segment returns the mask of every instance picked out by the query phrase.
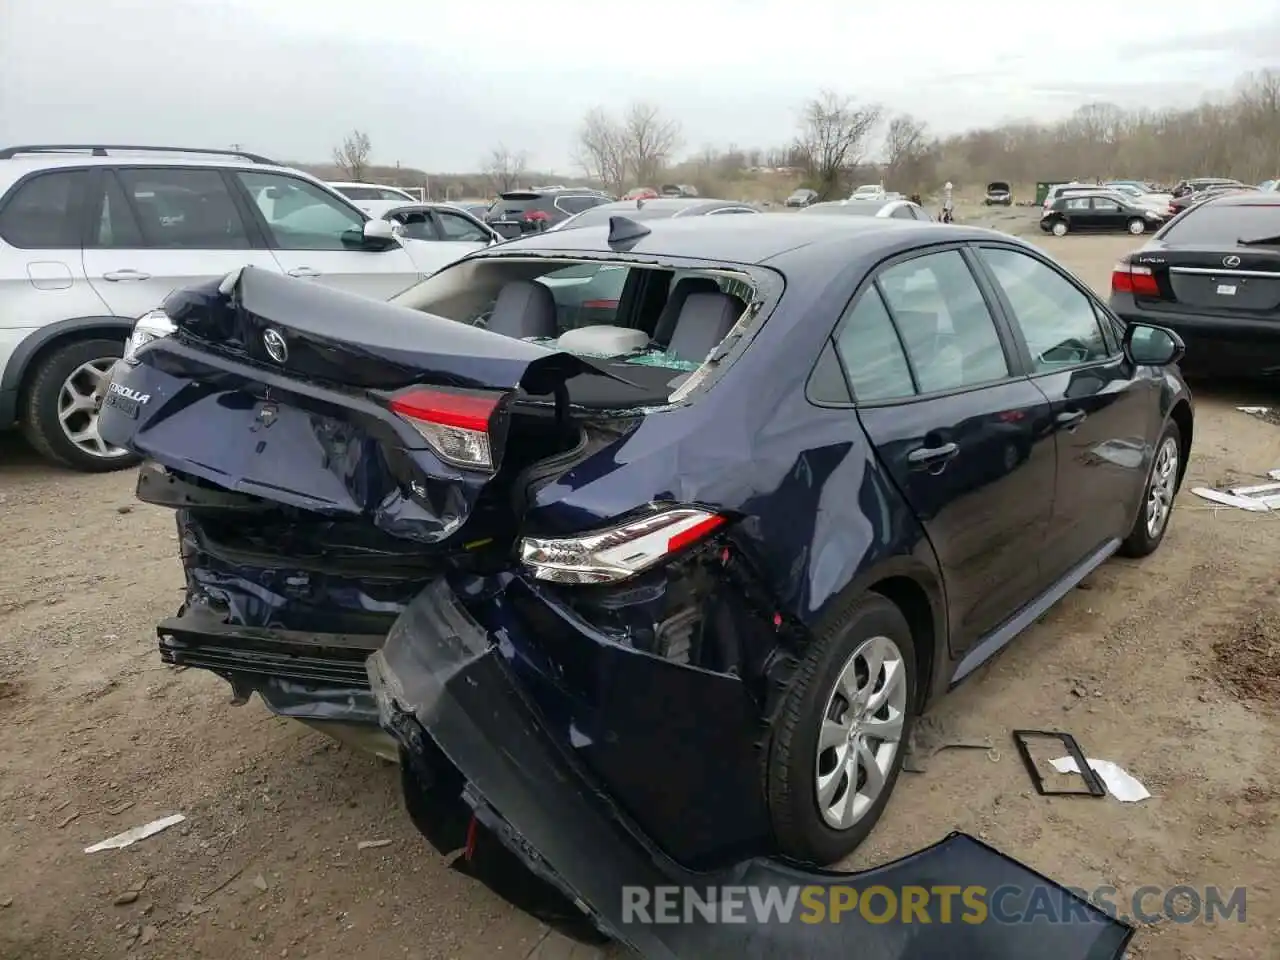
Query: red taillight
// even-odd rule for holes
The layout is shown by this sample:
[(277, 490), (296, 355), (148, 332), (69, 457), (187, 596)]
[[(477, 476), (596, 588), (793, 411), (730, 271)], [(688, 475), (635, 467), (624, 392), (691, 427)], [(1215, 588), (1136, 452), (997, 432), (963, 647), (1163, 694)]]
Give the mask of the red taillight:
[(425, 387), (411, 387), (394, 395), (389, 402), (389, 409), (414, 427), (440, 459), (459, 466), (481, 469), (492, 469), (494, 464), (490, 438), (490, 424), (501, 400), (500, 395), (455, 392)]
[(602, 299), (584, 301), (580, 306), (585, 309), (616, 309), (618, 305), (618, 300)]
[(1127, 293), (1137, 296), (1157, 298), (1161, 296), (1157, 281), (1150, 268), (1122, 262), (1113, 267), (1111, 287), (1113, 293)]
[(674, 553), (699, 541), (724, 525), (726, 521), (724, 517), (719, 515), (713, 515), (677, 532), (668, 538), (667, 553)]
[(549, 214), (544, 211), (533, 210), (525, 213), (523, 218), (527, 221), (535, 222), (540, 221), (545, 221), (549, 219)]

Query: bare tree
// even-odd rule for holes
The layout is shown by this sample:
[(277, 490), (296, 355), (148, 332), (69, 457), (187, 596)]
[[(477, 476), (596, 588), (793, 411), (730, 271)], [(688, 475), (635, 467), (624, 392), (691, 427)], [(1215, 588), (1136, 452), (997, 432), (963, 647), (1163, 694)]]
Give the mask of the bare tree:
[(639, 186), (655, 186), (660, 179), (674, 150), (681, 145), (681, 132), (679, 122), (664, 119), (656, 105), (637, 101), (630, 106), (621, 127), (628, 167)]
[(488, 179), (492, 192), (503, 193), (515, 189), (523, 178), (527, 168), (527, 153), (523, 151), (511, 151), (504, 145), (500, 144), (492, 150), (482, 170)]
[(629, 167), (629, 157), (626, 131), (601, 108), (596, 108), (588, 112), (579, 131), (577, 150), (577, 161), (587, 175), (599, 181), (617, 194), (624, 189)]
[(923, 181), (928, 180), (930, 171), (925, 170), (932, 153), (932, 145), (927, 136), (926, 127), (923, 122), (909, 114), (903, 113), (892, 117), (887, 128), (884, 147), (885, 159), (885, 180), (899, 188), (913, 188), (921, 186)]
[(368, 134), (355, 128), (345, 137), (341, 146), (334, 148), (333, 161), (343, 172), (349, 180), (356, 181), (363, 180), (369, 164), (371, 145)]
[(880, 121), (882, 110), (878, 105), (857, 105), (851, 98), (825, 91), (805, 106), (795, 147), (808, 178), (825, 200), (839, 191), (844, 174), (861, 161), (870, 135)]

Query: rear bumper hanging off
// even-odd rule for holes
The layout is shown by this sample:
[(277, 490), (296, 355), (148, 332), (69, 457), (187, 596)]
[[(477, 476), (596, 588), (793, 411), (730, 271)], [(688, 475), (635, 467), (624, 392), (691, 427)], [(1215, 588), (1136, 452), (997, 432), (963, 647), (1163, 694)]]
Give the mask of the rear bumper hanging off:
[[(470, 616), (444, 581), (436, 581), (403, 612), (381, 650), (369, 657), (368, 670), (381, 721), (401, 746), (407, 807), (419, 828), (441, 852), (468, 851), (456, 863), (518, 906), (539, 911), (550, 922), (578, 917), (647, 958), (752, 958), (861, 957), (894, 960), (983, 957), (987, 960), (1112, 960), (1121, 956), (1133, 930), (1054, 883), (970, 837), (959, 833), (901, 860), (853, 875), (804, 869), (757, 857), (717, 873), (691, 873), (666, 857), (623, 816), (573, 758), (552, 740), (506, 661), (503, 651)], [(752, 902), (787, 901), (790, 891), (828, 904), (873, 886), (894, 892), (900, 902), (910, 891), (937, 891), (941, 888), (1003, 890), (1001, 918), (964, 919), (957, 910), (949, 923), (934, 910), (928, 923), (904, 921), (902, 912), (876, 920), (883, 909), (845, 912), (837, 922), (806, 920), (803, 898), (788, 922), (751, 910)], [(698, 897), (738, 898), (737, 910), (694, 910), (673, 923), (659, 922), (636, 907), (674, 886), (696, 891)], [(501, 844), (503, 856), (479, 857), (476, 823)]]

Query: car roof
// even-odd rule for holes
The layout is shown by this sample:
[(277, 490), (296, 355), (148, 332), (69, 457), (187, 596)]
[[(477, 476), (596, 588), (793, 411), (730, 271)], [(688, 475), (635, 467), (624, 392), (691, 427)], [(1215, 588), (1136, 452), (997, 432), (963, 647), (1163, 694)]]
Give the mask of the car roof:
[(47, 152), (43, 153), (22, 154), (0, 160), (0, 175), (9, 174), (14, 179), (32, 172), (62, 168), (73, 168), (95, 166), (223, 167), (261, 172), (272, 171), (311, 176), (303, 171), (281, 165), (260, 163), (248, 160), (222, 156), (135, 154), (120, 153), (107, 156), (96, 156), (88, 154)]
[(1259, 205), (1274, 206), (1280, 206), (1280, 193), (1253, 189), (1222, 194), (1206, 201), (1217, 206), (1255, 206)]
[(616, 251), (608, 245), (608, 226), (593, 226), (570, 230), (553, 230), (506, 242), (493, 249), (496, 255), (580, 255), (625, 253), (635, 257), (661, 256), (748, 264), (783, 263), (807, 248), (839, 247), (843, 255), (856, 256), (890, 245), (900, 247), (916, 238), (923, 244), (994, 238), (1008, 241), (1014, 238), (992, 230), (910, 220), (867, 217), (809, 217), (796, 214), (775, 213), (749, 217), (702, 217), (668, 218), (643, 222), (649, 232)]
[(368, 182), (353, 181), (349, 182), (345, 181), (324, 181), (329, 185), (335, 187), (364, 187), (395, 190), (404, 193), (403, 188), (393, 185)]
[(498, 198), (505, 199), (538, 199), (543, 197), (567, 194), (597, 196), (608, 196), (601, 191), (588, 187), (557, 187), (550, 189), (533, 189), (513, 190), (500, 193)]
[(892, 205), (915, 205), (903, 198), (875, 197), (868, 198), (828, 201), (810, 205), (804, 212), (845, 213), (851, 216), (858, 216), (878, 212)]

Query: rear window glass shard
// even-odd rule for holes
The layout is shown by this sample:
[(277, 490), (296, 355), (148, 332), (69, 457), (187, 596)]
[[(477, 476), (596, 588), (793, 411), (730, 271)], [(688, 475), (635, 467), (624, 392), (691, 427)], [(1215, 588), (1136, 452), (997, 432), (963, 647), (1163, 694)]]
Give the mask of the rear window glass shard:
[(400, 295), (395, 302), (405, 306), (579, 356), (615, 378), (579, 377), (569, 383), (570, 402), (594, 408), (650, 406), (679, 401), (710, 377), (710, 369), (719, 366), (743, 332), (753, 330), (762, 296), (759, 287), (761, 268), (720, 266), (690, 269), (638, 261), (497, 257), (465, 261), (438, 273)]

